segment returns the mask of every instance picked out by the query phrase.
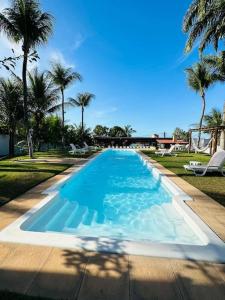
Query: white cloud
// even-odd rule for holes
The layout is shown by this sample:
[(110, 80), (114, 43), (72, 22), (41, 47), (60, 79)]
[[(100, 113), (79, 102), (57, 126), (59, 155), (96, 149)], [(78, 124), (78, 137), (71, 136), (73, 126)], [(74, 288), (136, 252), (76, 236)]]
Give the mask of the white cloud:
[(63, 54), (60, 50), (56, 49), (52, 50), (51, 50), (49, 54), (49, 58), (50, 62), (59, 62), (65, 66), (65, 67), (69, 67), (73, 68), (75, 67), (74, 64), (69, 63), (65, 58)]
[(86, 37), (80, 33), (78, 33), (73, 44), (72, 43), (71, 49), (74, 51), (81, 47), (84, 42), (86, 39)]

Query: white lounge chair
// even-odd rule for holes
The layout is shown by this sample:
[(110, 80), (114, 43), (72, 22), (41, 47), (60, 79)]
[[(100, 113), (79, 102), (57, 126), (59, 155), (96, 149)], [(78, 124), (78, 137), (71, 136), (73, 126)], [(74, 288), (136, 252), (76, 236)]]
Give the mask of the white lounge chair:
[(224, 167), (225, 161), (225, 151), (223, 150), (219, 151), (217, 151), (211, 158), (207, 165), (184, 165), (185, 170), (192, 171), (193, 171), (196, 176), (203, 176), (208, 172), (220, 172), (224, 177), (225, 175), (225, 171)]
[(173, 145), (169, 148), (171, 149), (160, 149), (154, 153), (157, 155), (159, 155), (163, 157), (163, 156), (170, 155), (170, 156), (172, 155), (176, 155), (176, 154), (172, 152), (175, 150), (175, 145)]
[(89, 152), (87, 149), (83, 148), (79, 148), (75, 146), (75, 145), (71, 143), (70, 146), (70, 147), (73, 149), (68, 152), (73, 155), (78, 154), (85, 154)]
[(99, 149), (99, 147), (95, 146), (89, 146), (85, 141), (84, 143), (84, 147), (85, 145), (84, 149), (91, 150), (91, 151), (95, 151)]

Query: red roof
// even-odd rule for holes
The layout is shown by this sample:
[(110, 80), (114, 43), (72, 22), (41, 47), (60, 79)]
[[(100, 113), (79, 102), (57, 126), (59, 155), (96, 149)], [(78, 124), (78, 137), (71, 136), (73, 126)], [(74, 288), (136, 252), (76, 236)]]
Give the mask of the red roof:
[(165, 139), (157, 139), (157, 142), (160, 144), (187, 144), (189, 143), (182, 140)]

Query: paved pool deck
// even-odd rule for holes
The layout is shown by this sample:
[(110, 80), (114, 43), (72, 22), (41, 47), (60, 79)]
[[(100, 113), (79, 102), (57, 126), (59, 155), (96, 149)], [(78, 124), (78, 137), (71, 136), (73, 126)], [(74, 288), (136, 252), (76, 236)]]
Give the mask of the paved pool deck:
[[(168, 300), (185, 299), (190, 300), (225, 300), (225, 265), (194, 261), (125, 255), (99, 253), (49, 247), (35, 246), (22, 244), (0, 243), (0, 290), (8, 290), (29, 295), (47, 297), (55, 299), (102, 300), (159, 300), (163, 299)], [(225, 208), (188, 183), (149, 158), (148, 159), (181, 188), (193, 198), (192, 202), (187, 202), (191, 209), (225, 242)], [(0, 231), (39, 202), (46, 196), (40, 193), (74, 170), (78, 169), (87, 160), (73, 160), (71, 168), (40, 184), (19, 197), (0, 208)], [(61, 159), (62, 164), (69, 160)]]

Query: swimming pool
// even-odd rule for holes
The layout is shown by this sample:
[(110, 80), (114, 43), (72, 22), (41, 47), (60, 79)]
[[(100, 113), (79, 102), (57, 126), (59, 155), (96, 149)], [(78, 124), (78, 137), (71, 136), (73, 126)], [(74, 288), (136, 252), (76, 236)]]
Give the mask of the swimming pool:
[(13, 233), (15, 239), (15, 227), (23, 241), (44, 244), (60, 246), (76, 247), (78, 246), (93, 250), (123, 252), (138, 254), (183, 257), (205, 257), (198, 251), (204, 249), (205, 255), (209, 256), (212, 246), (224, 247), (222, 241), (195, 215), (188, 208), (182, 201), (191, 199), (134, 150), (106, 150), (88, 163), (76, 173), (72, 173), (66, 180), (52, 187), (45, 192), (50, 195), (36, 207), (30, 211), (8, 228), (8, 236)]

